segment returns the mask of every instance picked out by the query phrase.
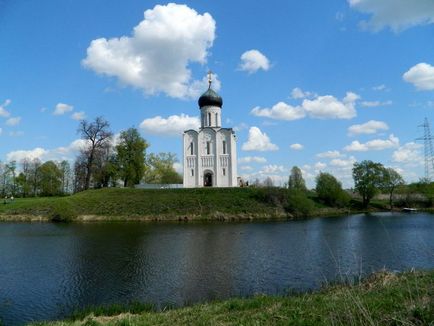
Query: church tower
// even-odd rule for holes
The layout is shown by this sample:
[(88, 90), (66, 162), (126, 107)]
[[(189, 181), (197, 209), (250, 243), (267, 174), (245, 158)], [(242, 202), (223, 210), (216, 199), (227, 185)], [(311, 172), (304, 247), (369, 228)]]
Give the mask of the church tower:
[(198, 103), (201, 114), (201, 126), (199, 130), (188, 130), (183, 133), (184, 173), (184, 188), (201, 187), (237, 187), (237, 162), (236, 137), (232, 128), (222, 128), (222, 117), (221, 113), (223, 104), (222, 98), (211, 88), (212, 85), (211, 72), (208, 75), (209, 86), (207, 91), (199, 98)]

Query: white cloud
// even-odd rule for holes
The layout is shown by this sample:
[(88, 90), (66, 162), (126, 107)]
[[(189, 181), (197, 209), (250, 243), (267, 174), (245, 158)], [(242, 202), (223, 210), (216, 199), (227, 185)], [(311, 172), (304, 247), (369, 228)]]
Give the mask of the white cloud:
[(110, 39), (100, 38), (92, 41), (87, 50), (87, 57), (81, 62), (84, 66), (100, 74), (117, 77), (121, 83), (143, 89), (146, 94), (150, 95), (164, 93), (171, 97), (178, 98), (196, 97), (198, 83), (192, 79), (192, 72), (189, 68), (189, 64), (194, 63), (204, 64), (207, 60), (208, 50), (212, 45), (215, 38), (216, 23), (210, 14), (206, 13), (201, 15), (186, 5), (181, 5), (170, 3), (166, 5), (158, 5), (144, 12), (144, 19), (134, 29), (131, 36), (125, 36)]
[(374, 134), (380, 131), (381, 130), (388, 130), (389, 128), (387, 124), (385, 122), (373, 120), (371, 120), (363, 124), (359, 124), (353, 125), (348, 128), (348, 133), (349, 135), (368, 134)]
[(36, 159), (40, 159), (45, 155), (49, 152), (48, 151), (42, 148), (38, 147), (32, 150), (19, 150), (8, 153), (6, 156), (7, 161), (15, 161), (19, 162), (26, 158), (31, 160)]
[(182, 164), (178, 162), (174, 162), (173, 164), (173, 168), (174, 168), (176, 172), (182, 175), (183, 173), (183, 164)]
[(198, 117), (193, 117), (183, 114), (179, 115), (172, 115), (167, 118), (163, 118), (159, 116), (154, 117), (143, 120), (139, 127), (146, 133), (159, 135), (174, 136), (178, 136), (182, 134), (185, 130), (194, 129), (198, 129), (200, 126), (200, 121)]
[(361, 143), (358, 141), (354, 141), (349, 145), (344, 148), (344, 150), (348, 151), (352, 151), (363, 152), (367, 151), (376, 150), (375, 151), (388, 149), (391, 148), (395, 148), (399, 146), (399, 138), (395, 137), (392, 133), (388, 139), (376, 139), (369, 141), (365, 143)]
[(360, 97), (356, 94), (348, 91), (346, 95), (341, 102), (333, 96), (329, 95), (323, 96), (319, 96), (312, 100), (304, 99), (302, 106), (304, 109), (311, 117), (321, 119), (350, 119), (356, 116), (355, 103)]
[(267, 57), (259, 51), (254, 49), (242, 53), (241, 57), (240, 70), (245, 71), (249, 73), (254, 73), (261, 69), (267, 72), (270, 68), (270, 63)]
[(317, 154), (316, 156), (320, 158), (337, 158), (342, 156), (342, 155), (339, 151), (335, 150), (333, 151), (328, 151)]
[(10, 118), (6, 120), (6, 124), (9, 126), (14, 126), (18, 125), (21, 121), (21, 117), (13, 117), (11, 118)]
[(327, 164), (322, 162), (316, 162), (314, 166), (316, 170), (322, 170), (326, 168), (327, 166)]
[(81, 121), (79, 120), (84, 120), (86, 117), (86, 115), (84, 111), (79, 111), (81, 112), (76, 112), (71, 115), (71, 118), (74, 120)]
[(378, 101), (363, 101), (361, 102), (361, 106), (366, 107), (372, 107), (387, 106), (391, 105), (394, 103), (390, 100), (386, 101), (382, 101), (384, 102)]
[(276, 174), (281, 173), (286, 171), (284, 167), (281, 165), (265, 165), (267, 166), (263, 166), (261, 170), (260, 169), (259, 174)]
[(353, 165), (356, 161), (355, 157), (352, 156), (347, 159), (343, 159), (337, 158), (330, 161), (330, 165), (335, 167), (344, 168), (352, 168)]
[(422, 145), (413, 142), (409, 142), (398, 148), (397, 150), (393, 152), (392, 157), (393, 162), (407, 164), (416, 165), (420, 165), (424, 162), (421, 151)]
[(249, 130), (249, 134), (248, 141), (243, 144), (242, 146), (242, 150), (247, 151), (274, 151), (278, 150), (278, 146), (272, 143), (271, 144), (270, 138), (257, 127), (251, 127)]
[(283, 102), (279, 102), (271, 108), (265, 108), (261, 109), (260, 107), (256, 107), (251, 110), (251, 114), (260, 117), (265, 117), (278, 120), (283, 120), (290, 121), (300, 119), (305, 117), (305, 113), (301, 107), (294, 107)]
[(301, 99), (309, 97), (315, 97), (316, 95), (316, 94), (311, 92), (305, 91), (298, 87), (295, 87), (291, 92), (291, 97), (294, 99)]
[(253, 169), (253, 167), (247, 165), (245, 166), (240, 166), (240, 170), (243, 171), (252, 171)]
[(234, 127), (233, 128), (234, 131), (240, 131), (248, 128), (248, 125), (245, 123), (243, 122), (239, 124)]
[(0, 128), (0, 136), (2, 134), (3, 130), (4, 129)]
[(55, 109), (53, 113), (55, 115), (64, 115), (66, 113), (73, 111), (73, 106), (63, 103), (58, 103), (55, 108)]
[(412, 83), (417, 89), (422, 90), (434, 90), (434, 66), (426, 63), (419, 63), (411, 68), (403, 75), (403, 79), (407, 82)]
[(266, 158), (257, 156), (246, 156), (248, 157), (243, 157), (238, 159), (238, 162), (241, 163), (265, 163), (267, 162)]
[(290, 148), (294, 150), (301, 150), (305, 147), (301, 144), (297, 143), (290, 145)]
[(380, 84), (382, 85), (379, 85), (372, 87), (372, 90), (376, 91), (380, 91), (387, 90), (387, 88), (385, 84)]
[(434, 2), (430, 0), (348, 0), (351, 7), (361, 12), (366, 13), (371, 15), (371, 20), (362, 22), (362, 27), (377, 31), (388, 26), (394, 31), (398, 31), (417, 25), (434, 23)]
[(10, 99), (6, 99), (4, 103), (0, 105), (0, 117), (8, 117), (10, 116), (10, 112), (5, 108), (9, 105), (10, 105), (11, 101)]

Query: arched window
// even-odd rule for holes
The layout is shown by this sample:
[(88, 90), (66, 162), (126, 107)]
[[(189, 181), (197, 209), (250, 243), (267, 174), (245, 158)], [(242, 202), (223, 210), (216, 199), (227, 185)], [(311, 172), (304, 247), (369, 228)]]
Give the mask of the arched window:
[(215, 122), (216, 126), (220, 125), (218, 123), (218, 113), (215, 113), (215, 118), (216, 124)]
[(211, 113), (208, 113), (208, 126), (211, 126)]
[(194, 176), (194, 169), (191, 169), (191, 176)]
[(226, 170), (224, 167), (222, 172), (223, 174), (224, 177), (226, 174)]
[(227, 149), (226, 142), (224, 139), (222, 143), (223, 150), (223, 154), (227, 154)]
[(190, 144), (190, 155), (194, 155), (194, 145), (192, 141)]
[(211, 151), (211, 145), (210, 141), (207, 141), (206, 146), (206, 151), (207, 155), (210, 155)]

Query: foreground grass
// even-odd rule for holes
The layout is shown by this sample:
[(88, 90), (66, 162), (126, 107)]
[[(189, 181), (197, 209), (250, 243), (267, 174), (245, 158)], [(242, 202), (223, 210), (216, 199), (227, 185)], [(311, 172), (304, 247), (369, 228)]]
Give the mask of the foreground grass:
[(126, 310), (122, 313), (114, 309), (115, 316), (100, 316), (101, 310), (95, 314), (91, 314), (79, 320), (40, 323), (34, 325), (64, 326), (75, 325), (227, 325), (434, 325), (434, 272), (410, 272), (399, 274), (381, 272), (373, 275), (357, 285), (342, 285), (330, 286), (314, 293), (289, 296), (258, 296), (246, 299), (232, 299), (225, 301), (202, 304), (160, 312), (153, 312), (145, 307), (143, 312), (137, 313), (137, 310)]
[[(16, 199), (13, 203), (5, 204), (0, 204), (0, 220), (47, 220), (60, 221), (83, 220), (189, 220), (206, 219), (226, 220), (290, 218), (285, 210), (283, 202), (286, 195), (286, 190), (277, 188), (234, 188), (164, 189), (154, 190), (109, 188), (109, 189), (90, 190), (65, 197)], [(339, 215), (347, 212), (349, 210), (326, 207), (322, 205), (317, 205), (311, 215)]]

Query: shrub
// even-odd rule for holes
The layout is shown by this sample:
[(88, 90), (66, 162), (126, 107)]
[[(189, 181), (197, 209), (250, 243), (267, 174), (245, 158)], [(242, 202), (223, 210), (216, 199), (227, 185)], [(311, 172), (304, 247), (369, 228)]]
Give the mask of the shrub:
[(55, 222), (70, 222), (76, 218), (77, 214), (73, 207), (67, 202), (64, 200), (59, 199), (59, 200), (54, 202), (50, 205), (49, 212), (49, 217), (50, 221)]
[(314, 202), (306, 196), (306, 192), (299, 190), (290, 190), (288, 193), (287, 202), (285, 206), (285, 210), (290, 213), (295, 217), (304, 217), (308, 216), (313, 212), (314, 208)]
[(332, 206), (344, 207), (348, 205), (350, 201), (350, 195), (343, 190), (340, 182), (332, 175), (328, 173), (321, 173), (316, 177), (316, 191), (318, 198), (322, 201), (327, 205)]

